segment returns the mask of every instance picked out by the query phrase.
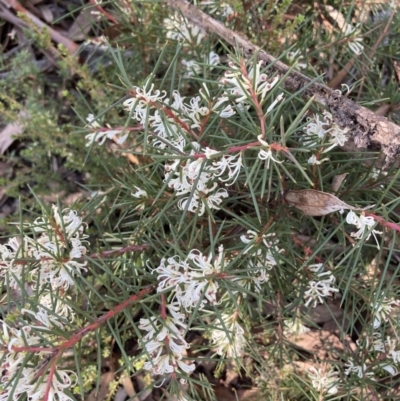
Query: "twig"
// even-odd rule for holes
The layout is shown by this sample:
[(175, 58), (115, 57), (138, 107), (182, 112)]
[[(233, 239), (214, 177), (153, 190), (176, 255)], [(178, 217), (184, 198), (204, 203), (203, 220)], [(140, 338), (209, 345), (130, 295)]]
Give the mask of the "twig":
[[(382, 116), (377, 116), (371, 111), (359, 105), (323, 84), (316, 82), (296, 71), (290, 71), (284, 82), (285, 88), (292, 92), (302, 91), (302, 95), (309, 98), (314, 96), (317, 102), (325, 106), (332, 113), (335, 123), (342, 128), (348, 128), (352, 134), (355, 145), (359, 148), (366, 148), (373, 143), (380, 145), (386, 157), (385, 167), (396, 159), (400, 151), (400, 127)], [(165, 0), (167, 4), (182, 14), (191, 22), (206, 32), (215, 34), (231, 45), (240, 48), (246, 56), (250, 57), (256, 53), (259, 60), (263, 60), (271, 72), (275, 72), (281, 75), (288, 73), (289, 67), (276, 59), (268, 53), (214, 19), (187, 2), (183, 0)]]

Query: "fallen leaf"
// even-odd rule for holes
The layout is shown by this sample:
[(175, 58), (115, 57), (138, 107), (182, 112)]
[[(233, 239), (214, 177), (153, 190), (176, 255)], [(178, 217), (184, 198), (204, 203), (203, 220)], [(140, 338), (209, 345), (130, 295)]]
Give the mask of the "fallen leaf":
[(332, 180), (332, 184), (331, 186), (333, 191), (336, 192), (338, 191), (342, 183), (348, 174), (349, 173), (342, 173), (344, 174), (336, 175), (334, 176)]
[[(20, 135), (25, 129), (25, 125), (18, 122), (13, 122), (15, 123), (10, 123), (6, 125), (0, 133), (0, 154), (4, 154), (4, 153), (14, 141), (16, 136)], [(19, 112), (19, 117), (26, 118), (28, 114), (24, 111)]]
[(291, 190), (287, 191), (284, 195), (286, 202), (300, 210), (306, 215), (311, 216), (322, 216), (337, 211), (346, 209), (351, 210), (365, 210), (373, 206), (369, 206), (366, 208), (357, 208), (349, 205), (342, 201), (334, 195), (320, 191), (309, 189), (311, 190), (299, 190), (301, 191)]

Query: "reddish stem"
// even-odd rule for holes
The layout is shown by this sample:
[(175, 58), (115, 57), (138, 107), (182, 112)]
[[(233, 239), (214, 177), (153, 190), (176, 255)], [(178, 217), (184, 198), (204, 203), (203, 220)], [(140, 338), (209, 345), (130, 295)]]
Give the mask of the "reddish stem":
[(115, 24), (118, 24), (118, 21), (109, 13), (102, 7), (98, 4), (97, 4), (95, 0), (89, 0), (91, 4), (92, 4), (97, 8), (99, 12), (103, 14), (107, 19)]
[(155, 286), (151, 285), (141, 290), (139, 293), (138, 293), (131, 296), (108, 312), (101, 316), (95, 321), (86, 326), (79, 330), (68, 340), (59, 346), (59, 349), (63, 351), (72, 347), (73, 346), (89, 333), (97, 329), (104, 323), (118, 314), (133, 303), (141, 299), (145, 295), (153, 291)]
[(264, 139), (266, 135), (265, 124), (265, 120), (263, 112), (262, 107), (258, 99), (257, 93), (253, 90), (253, 83), (251, 79), (249, 78), (247, 70), (244, 62), (242, 59), (241, 64), (241, 70), (243, 75), (247, 80), (250, 84), (249, 92), (252, 98), (253, 102), (254, 103), (257, 116), (260, 122), (261, 138)]
[(54, 356), (51, 359), (51, 364), (47, 381), (46, 388), (42, 401), (48, 401), (54, 375), (56, 371), (56, 366), (58, 358), (62, 355), (64, 351), (72, 347), (77, 343), (85, 336), (89, 333), (96, 330), (104, 323), (118, 314), (123, 310), (128, 307), (134, 302), (136, 302), (155, 289), (155, 286), (151, 285), (141, 290), (140, 292), (131, 296), (108, 312), (101, 316), (95, 321), (80, 329), (68, 339), (57, 347), (50, 348), (34, 347), (13, 347), (13, 352), (56, 352)]
[(366, 216), (370, 216), (372, 217), (378, 222), (382, 225), (389, 228), (400, 232), (400, 225), (392, 222), (389, 222), (385, 220), (381, 217), (369, 212), (364, 212)]
[(166, 301), (165, 296), (164, 294), (161, 294), (161, 318), (165, 320), (167, 317)]
[(47, 380), (45, 393), (44, 393), (43, 397), (43, 401), (47, 401), (49, 399), (49, 395), (51, 390), (53, 376), (54, 376), (56, 369), (56, 363), (58, 358), (61, 354), (62, 353), (58, 352), (51, 362), (51, 366), (49, 371), (49, 375)]

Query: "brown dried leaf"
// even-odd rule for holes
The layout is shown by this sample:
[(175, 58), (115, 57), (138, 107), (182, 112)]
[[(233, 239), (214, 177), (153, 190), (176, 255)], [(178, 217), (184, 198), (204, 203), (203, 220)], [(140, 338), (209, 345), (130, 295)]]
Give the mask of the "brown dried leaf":
[(349, 173), (342, 173), (344, 174), (336, 175), (333, 177), (331, 186), (333, 191), (336, 192), (338, 191), (342, 183), (348, 174)]
[(337, 211), (345, 209), (352, 210), (366, 210), (361, 208), (357, 208), (349, 205), (342, 201), (334, 195), (320, 191), (309, 189), (311, 190), (302, 190), (298, 191), (294, 190), (290, 190), (285, 193), (284, 197), (288, 204), (294, 206), (308, 216), (322, 216)]
[(9, 148), (19, 134), (20, 135), (24, 130), (25, 128), (26, 127), (18, 122), (13, 122), (15, 123), (10, 123), (5, 126), (0, 132), (0, 154), (2, 154)]

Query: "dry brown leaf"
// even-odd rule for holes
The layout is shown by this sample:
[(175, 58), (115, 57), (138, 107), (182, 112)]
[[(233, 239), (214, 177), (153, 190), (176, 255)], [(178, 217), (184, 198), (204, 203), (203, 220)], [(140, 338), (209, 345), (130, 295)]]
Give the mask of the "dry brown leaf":
[[(15, 137), (19, 135), (24, 131), (25, 127), (24, 125), (18, 122), (13, 122), (15, 123), (10, 123), (6, 125), (0, 133), (0, 154), (3, 154), (9, 147), (13, 143), (16, 138)], [(19, 117), (26, 118), (28, 114), (24, 111), (19, 112)]]
[(342, 173), (344, 174), (336, 175), (334, 176), (332, 181), (332, 185), (331, 186), (333, 191), (336, 192), (338, 191), (342, 183), (348, 174), (349, 173)]
[(290, 190), (285, 193), (284, 197), (287, 203), (302, 211), (305, 215), (312, 216), (322, 216), (337, 211), (346, 209), (351, 210), (364, 210), (367, 208), (357, 208), (349, 205), (342, 201), (334, 195), (325, 192), (309, 189), (311, 190), (302, 190), (298, 191), (294, 190)]
[(83, 8), (80, 13), (75, 19), (73, 23), (70, 27), (67, 34), (68, 38), (75, 41), (79, 40), (83, 40), (87, 39), (88, 35), (87, 35), (90, 31), (94, 25), (96, 16), (91, 14), (92, 10), (91, 8)]
[(334, 22), (337, 27), (344, 32), (345, 32), (348, 25), (346, 22), (346, 19), (343, 14), (334, 8), (334, 7), (328, 5), (324, 7), (331, 21)]

